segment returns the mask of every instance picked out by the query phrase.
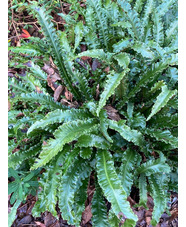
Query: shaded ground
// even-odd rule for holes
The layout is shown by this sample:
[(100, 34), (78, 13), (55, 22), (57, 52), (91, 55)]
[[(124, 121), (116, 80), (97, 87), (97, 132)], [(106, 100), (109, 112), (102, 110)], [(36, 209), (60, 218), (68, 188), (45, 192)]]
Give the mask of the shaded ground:
[[(72, 225), (68, 225), (66, 221), (63, 220), (60, 213), (58, 208), (57, 207), (59, 221), (54, 217), (53, 217), (51, 213), (47, 212), (42, 213), (40, 217), (34, 218), (31, 213), (32, 209), (33, 208), (36, 201), (36, 197), (32, 196), (28, 196), (25, 204), (22, 203), (19, 207), (17, 211), (16, 219), (13, 224), (12, 227), (65, 227), (69, 226), (73, 227)], [(170, 210), (170, 215), (163, 213), (160, 219), (160, 221), (156, 227), (177, 227), (178, 225), (178, 195), (174, 192), (171, 197)], [(132, 208), (135, 213), (136, 213), (138, 217), (138, 221), (136, 225), (136, 227), (151, 227), (150, 223), (152, 215), (153, 205), (153, 199), (149, 196), (148, 195), (148, 200), (147, 207), (148, 205), (148, 210), (147, 210), (142, 207), (136, 208)], [(82, 218), (81, 227), (91, 227), (92, 225), (91, 218), (92, 216), (90, 206), (90, 202), (89, 205), (87, 200), (86, 204), (86, 208), (82, 216)], [(93, 194), (91, 190), (89, 192), (89, 198), (90, 200)], [(129, 200), (132, 205), (135, 201), (129, 197), (128, 201)], [(10, 203), (9, 202), (9, 212), (11, 209)]]

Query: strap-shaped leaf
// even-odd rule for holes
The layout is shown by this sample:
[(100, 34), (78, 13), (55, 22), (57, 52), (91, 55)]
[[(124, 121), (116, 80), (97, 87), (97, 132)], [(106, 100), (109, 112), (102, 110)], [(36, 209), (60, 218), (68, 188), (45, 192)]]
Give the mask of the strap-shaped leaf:
[(54, 133), (55, 139), (50, 139), (47, 141), (47, 145), (43, 145), (43, 150), (40, 155), (39, 158), (32, 168), (33, 169), (43, 166), (51, 160), (58, 152), (62, 150), (64, 145), (75, 140), (80, 137), (80, 136), (88, 133), (95, 129), (97, 125), (95, 120), (87, 120), (85, 121), (79, 120), (75, 121), (65, 123), (57, 129)]
[(77, 119), (81, 120), (86, 119), (90, 117), (90, 115), (87, 110), (75, 109), (67, 110), (63, 111), (58, 109), (58, 110), (53, 111), (46, 115), (42, 120), (38, 121), (35, 122), (29, 129), (27, 133), (28, 134), (34, 130), (39, 128), (43, 128), (51, 124), (58, 123), (62, 123), (63, 121), (65, 122), (72, 121)]
[(110, 208), (109, 213), (108, 220), (111, 227), (115, 227), (120, 225), (120, 220), (119, 219), (115, 214), (112, 208), (111, 210)]
[(158, 175), (152, 175), (148, 178), (150, 185), (152, 193), (152, 196), (154, 200), (154, 206), (153, 211), (151, 224), (154, 226), (158, 223), (160, 218), (162, 214), (165, 210), (167, 206), (167, 195), (166, 187), (167, 183), (166, 180), (166, 176), (162, 174), (163, 175), (156, 176)]
[(123, 188), (122, 189), (121, 183), (116, 173), (116, 171), (114, 167), (114, 163), (112, 159), (111, 155), (108, 151), (104, 150), (103, 151), (99, 150), (98, 150), (96, 158), (97, 160), (97, 166), (98, 182), (102, 189), (105, 195), (109, 202), (111, 202), (113, 211), (117, 216), (121, 211), (128, 219), (132, 219), (134, 225), (137, 220), (136, 216), (131, 209), (129, 203), (125, 200), (127, 200), (127, 195)]
[(93, 58), (96, 58), (101, 60), (109, 64), (111, 61), (112, 55), (114, 54), (110, 53), (105, 53), (103, 49), (92, 49), (94, 50), (90, 50), (84, 51), (75, 56), (70, 59), (73, 60), (77, 58), (81, 58), (81, 57), (85, 56)]
[(99, 117), (99, 113), (102, 108), (106, 103), (107, 99), (112, 95), (114, 94), (114, 91), (120, 83), (120, 82), (124, 77), (129, 70), (127, 69), (129, 68), (126, 69), (122, 72), (121, 73), (117, 73), (113, 72), (107, 76), (109, 78), (106, 81), (104, 88), (104, 90), (101, 95), (100, 98), (100, 99), (97, 110), (96, 112)]
[(141, 173), (143, 174), (140, 174), (139, 179), (139, 188), (140, 198), (139, 205), (145, 207), (143, 208), (147, 208), (147, 183), (145, 173)]
[(106, 139), (110, 142), (112, 143), (113, 141), (109, 135), (107, 131), (108, 127), (107, 115), (106, 110), (102, 109), (100, 112), (99, 118), (100, 116), (100, 130), (103, 134)]
[(161, 141), (162, 141), (167, 144), (171, 144), (174, 148), (177, 148), (178, 146), (178, 138), (174, 137), (169, 130), (164, 130), (164, 131), (156, 129), (147, 129), (146, 128), (145, 133), (151, 136), (152, 137), (156, 138), (156, 140)]
[(81, 21), (77, 23), (75, 27), (75, 30), (74, 31), (76, 35), (75, 38), (75, 43), (73, 52), (75, 52), (76, 49), (79, 45), (83, 37), (83, 22)]
[(79, 89), (79, 93), (80, 91), (84, 98), (85, 96), (86, 98), (87, 99), (92, 98), (90, 92), (90, 90), (88, 86), (88, 82), (86, 78), (83, 73), (81, 73), (75, 68), (74, 63), (72, 60), (69, 59), (73, 56), (74, 56), (70, 45), (67, 39), (67, 36), (65, 32), (63, 32), (61, 33), (60, 42), (62, 50), (62, 53), (64, 58), (65, 68), (68, 74), (71, 78), (71, 80)]
[(102, 192), (99, 186), (97, 186), (93, 196), (91, 209), (93, 216), (92, 218), (93, 226), (98, 227), (109, 227), (109, 225), (107, 217), (107, 210), (103, 195), (102, 196)]
[(23, 200), (18, 199), (17, 200), (14, 205), (11, 209), (11, 211), (8, 215), (8, 227), (11, 227), (16, 217), (17, 208), (18, 208), (22, 201)]
[(46, 13), (45, 9), (40, 7), (33, 7), (33, 8), (37, 14), (37, 18), (42, 28), (44, 34), (46, 38), (48, 43), (52, 50), (52, 54), (54, 58), (56, 61), (57, 65), (65, 83), (76, 98), (79, 99), (80, 97), (80, 95), (76, 89), (72, 84), (72, 82), (69, 77), (65, 68), (65, 67), (62, 56), (59, 40), (58, 38), (55, 30), (52, 23), (51, 23), (47, 14)]
[(146, 161), (146, 162), (141, 165), (141, 166), (136, 169), (136, 172), (139, 174), (146, 174), (144, 175), (149, 176), (156, 173), (162, 173), (162, 172), (166, 173), (170, 172), (170, 168), (168, 164), (166, 164), (160, 157), (159, 159)]
[(88, 135), (84, 135), (78, 138), (78, 142), (77, 142), (76, 146), (81, 147), (94, 147), (104, 149), (108, 149), (110, 147), (109, 143), (103, 136), (92, 134)]
[(67, 109), (67, 107), (66, 107), (60, 103), (59, 102), (55, 102), (53, 98), (51, 96), (40, 93), (39, 93), (31, 92), (33, 93), (22, 94), (18, 97), (15, 97), (15, 99), (16, 99), (27, 102), (33, 102), (31, 103), (37, 102), (41, 104), (47, 105), (48, 106), (53, 109)]
[(109, 127), (114, 130), (119, 132), (122, 137), (126, 140), (130, 142), (132, 142), (136, 145), (141, 146), (143, 145), (144, 141), (143, 135), (141, 134), (142, 133), (136, 130), (132, 130), (129, 126), (126, 125), (124, 120), (121, 120), (117, 122), (112, 120), (107, 121), (109, 122)]
[(130, 194), (131, 188), (133, 183), (134, 177), (133, 171), (135, 167), (136, 162), (139, 157), (135, 151), (134, 153), (134, 151), (130, 149), (126, 151), (125, 152), (122, 159), (122, 163), (120, 167), (120, 172), (119, 176), (121, 181), (121, 183), (128, 197)]
[(108, 31), (107, 18), (104, 11), (102, 9), (102, 2), (99, 0), (87, 0), (86, 3), (89, 6), (93, 9), (95, 13), (94, 15), (96, 19), (96, 23), (98, 30), (97, 28), (99, 35), (99, 39), (101, 39), (103, 43), (103, 44), (107, 50), (109, 50), (108, 45), (109, 36), (108, 35)]
[(118, 62), (119, 65), (124, 68), (124, 69), (128, 67), (130, 60), (129, 56), (127, 55), (129, 54), (124, 53), (120, 53), (114, 56), (114, 57)]
[(78, 224), (79, 224), (80, 219), (78, 218), (76, 218), (76, 214), (75, 213), (72, 209), (73, 209), (75, 192), (77, 188), (76, 189), (76, 185), (78, 181), (79, 175), (83, 174), (84, 177), (81, 179), (85, 179), (90, 173), (90, 167), (85, 163), (84, 159), (78, 158), (76, 156), (75, 161), (72, 165), (62, 177), (61, 180), (59, 196), (59, 207), (62, 214), (63, 219), (68, 221), (68, 223), (73, 225)]
[(166, 85), (162, 87), (162, 91), (158, 96), (155, 103), (152, 108), (151, 113), (148, 117), (147, 120), (148, 122), (149, 119), (163, 108), (173, 96), (177, 94), (177, 90), (169, 90), (167, 86)]

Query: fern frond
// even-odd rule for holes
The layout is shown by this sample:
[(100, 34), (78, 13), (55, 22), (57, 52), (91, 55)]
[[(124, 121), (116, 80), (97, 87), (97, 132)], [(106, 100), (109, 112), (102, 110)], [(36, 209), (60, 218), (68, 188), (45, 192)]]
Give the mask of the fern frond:
[(73, 51), (74, 53), (76, 49), (79, 45), (83, 38), (83, 22), (78, 22), (76, 26), (75, 27), (75, 31), (74, 29), (75, 33), (76, 36), (75, 37), (75, 42)]
[(28, 44), (18, 47), (10, 47), (9, 50), (15, 53), (21, 54), (20, 53), (30, 56), (42, 56), (44, 53), (39, 50), (41, 49), (37, 48), (37, 45)]
[[(116, 89), (120, 82), (124, 77), (129, 70), (128, 69), (128, 68), (123, 71), (124, 72), (118, 73), (112, 72), (107, 76), (108, 78), (106, 81), (106, 83), (104, 87), (104, 91), (102, 93), (100, 97), (100, 99), (96, 113), (97, 113), (97, 116), (99, 116), (99, 113), (102, 108), (106, 103), (107, 99), (112, 95), (114, 94), (114, 90)], [(129, 62), (127, 58), (127, 60), (128, 62), (124, 64), (128, 65), (126, 64), (128, 63), (129, 65)]]
[(111, 143), (113, 142), (113, 141), (109, 135), (107, 131), (108, 127), (107, 116), (106, 110), (102, 109), (100, 112), (99, 116), (100, 118), (100, 130), (104, 137)]
[(44, 118), (39, 121), (36, 121), (28, 130), (27, 134), (31, 133), (34, 130), (40, 128), (44, 129), (43, 128), (51, 124), (58, 123), (66, 122), (78, 119), (81, 120), (86, 119), (91, 117), (88, 111), (79, 109), (65, 110), (65, 111), (58, 109), (56, 110), (51, 112), (47, 114)]
[(38, 65), (34, 64), (34, 62), (31, 62), (31, 66), (29, 67), (30, 71), (34, 74), (33, 75), (42, 80), (47, 80), (47, 76), (45, 72), (42, 70), (41, 69)]
[(76, 220), (76, 215), (74, 211), (73, 210), (74, 198), (75, 194), (75, 190), (77, 190), (76, 185), (78, 181), (79, 176), (82, 172), (84, 177), (80, 180), (83, 180), (89, 176), (90, 174), (91, 169), (90, 168), (84, 161), (84, 159), (78, 158), (77, 157), (75, 161), (72, 165), (68, 170), (62, 177), (61, 179), (62, 183), (60, 186), (59, 191), (59, 206), (61, 213), (62, 211), (62, 216), (64, 220), (68, 220), (68, 223), (74, 225), (79, 224), (78, 221), (79, 223), (81, 219), (78, 217)]
[(40, 93), (39, 93), (31, 92), (33, 93), (22, 94), (18, 97), (14, 97), (17, 99), (21, 101), (30, 102), (34, 103), (34, 102), (46, 105), (50, 107), (52, 109), (60, 109), (65, 110), (63, 109), (68, 109), (67, 107), (63, 105), (58, 102), (55, 102), (53, 98), (51, 96)]
[(93, 216), (92, 218), (93, 226), (98, 227), (108, 227), (109, 225), (107, 218), (107, 210), (102, 192), (99, 186), (97, 186), (95, 191), (94, 194), (92, 201), (91, 209)]
[(168, 130), (164, 130), (164, 131), (156, 129), (146, 129), (145, 133), (151, 136), (152, 138), (153, 136), (156, 140), (164, 142), (164, 143), (172, 145), (172, 147), (177, 148), (178, 144), (178, 139), (172, 135), (170, 131)]
[(103, 151), (99, 150), (98, 149), (97, 156), (97, 164), (98, 182), (102, 189), (105, 195), (109, 202), (111, 202), (113, 211), (114, 211), (115, 215), (117, 215), (121, 212), (129, 219), (133, 222), (134, 225), (137, 220), (136, 216), (131, 209), (129, 203), (125, 200), (127, 200), (127, 195), (123, 188), (122, 189), (121, 183), (117, 175), (114, 167), (114, 163), (112, 160), (111, 155), (108, 151), (104, 150)]
[(153, 174), (160, 173), (165, 172), (163, 173), (168, 173), (170, 172), (170, 168), (168, 164), (166, 164), (160, 157), (159, 159), (146, 161), (145, 163), (141, 164), (141, 166), (136, 169), (136, 172), (139, 174), (146, 174), (144, 175), (149, 176)]
[(150, 186), (152, 190), (152, 196), (154, 200), (154, 206), (152, 215), (152, 219), (151, 224), (155, 226), (158, 222), (162, 214), (165, 210), (167, 206), (166, 184), (167, 184), (166, 180), (166, 176), (167, 175), (163, 174), (158, 176), (156, 175), (154, 176), (152, 175), (149, 177), (148, 178), (150, 185)]
[(120, 133), (121, 136), (126, 140), (130, 142), (133, 142), (135, 145), (142, 146), (144, 142), (144, 140), (143, 136), (139, 131), (130, 129), (130, 127), (126, 125), (124, 120), (121, 120), (117, 122), (112, 120), (107, 121), (109, 122), (109, 127), (114, 130)]
[(109, 39), (108, 35), (108, 31), (107, 18), (102, 7), (101, 1), (99, 0), (87, 0), (86, 3), (89, 7), (92, 7), (95, 13), (96, 23), (97, 27), (97, 31), (99, 35), (99, 38), (103, 43), (108, 52), (109, 49), (108, 44)]
[(28, 86), (27, 84), (23, 84), (22, 82), (17, 80), (14, 78), (12, 78), (12, 79), (8, 81), (9, 86), (13, 88), (14, 89), (16, 89), (17, 93), (26, 93), (31, 91), (31, 90)]
[(69, 44), (67, 39), (66, 34), (67, 33), (63, 32), (61, 34), (60, 40), (61, 44), (62, 52), (64, 58), (65, 68), (71, 78), (71, 80), (79, 89), (79, 93), (80, 91), (83, 95), (85, 99), (85, 96), (87, 99), (92, 98), (89, 87), (88, 86), (88, 82), (86, 78), (83, 74), (79, 73), (80, 72), (76, 69), (75, 69), (73, 61), (70, 60), (71, 57), (74, 57), (73, 53), (72, 55), (72, 50)]
[(143, 174), (140, 174), (139, 179), (139, 188), (140, 198), (139, 205), (145, 207), (143, 208), (147, 208), (147, 183), (145, 173), (141, 173)]
[(122, 159), (122, 163), (120, 167), (120, 171), (119, 175), (121, 182), (121, 184), (125, 191), (128, 197), (130, 194), (131, 189), (134, 179), (133, 174), (132, 170), (133, 172), (137, 159), (138, 161), (139, 157), (135, 152), (130, 149), (128, 149), (124, 154)]
[(11, 211), (8, 215), (8, 227), (11, 227), (14, 221), (16, 216), (17, 210), (22, 201), (23, 200), (17, 199), (15, 203), (11, 209)]
[(98, 135), (96, 135), (92, 133), (93, 134), (88, 135), (84, 135), (80, 137), (79, 138), (77, 143), (76, 146), (81, 147), (94, 147), (104, 149), (108, 149), (110, 145), (108, 141), (103, 137)]
[(177, 94), (177, 90), (169, 90), (167, 86), (166, 85), (162, 87), (162, 91), (158, 96), (155, 103), (152, 108), (151, 112), (147, 119), (147, 121), (154, 115), (162, 109), (168, 102), (173, 96)]
[(93, 130), (97, 127), (96, 121), (94, 120), (87, 120), (81, 121), (83, 120), (76, 120), (78, 121), (73, 121), (65, 123), (57, 129), (54, 133), (55, 139), (50, 139), (47, 141), (47, 145), (43, 145), (43, 150), (40, 154), (39, 158), (32, 168), (32, 169), (36, 169), (42, 166), (43, 166), (51, 160), (58, 152), (62, 150), (65, 144), (77, 139), (82, 135), (84, 135)]
[(47, 41), (51, 48), (53, 57), (56, 61), (56, 65), (57, 65), (62, 77), (65, 83), (68, 88), (73, 94), (77, 99), (80, 99), (80, 95), (75, 88), (75, 87), (72, 86), (72, 83), (69, 76), (68, 75), (66, 70), (65, 67), (62, 56), (59, 40), (57, 36), (56, 32), (52, 24), (49, 20), (49, 18), (44, 9), (42, 8), (37, 7), (33, 7), (35, 11), (37, 14), (37, 18), (42, 28), (44, 34), (47, 40)]
[(77, 58), (81, 58), (81, 57), (85, 56), (93, 58), (96, 58), (101, 60), (109, 64), (111, 63), (111, 59), (113, 55), (114, 54), (107, 52), (106, 54), (103, 49), (92, 49), (94, 50), (90, 50), (84, 51), (80, 53), (76, 56), (72, 57), (71, 60), (73, 60)]
[(140, 20), (138, 16), (138, 13), (133, 9), (132, 8), (130, 4), (127, 0), (123, 1), (121, 0), (117, 0), (118, 3), (124, 11), (128, 20), (130, 23), (132, 27), (132, 31), (134, 34), (133, 38), (138, 39), (136, 40), (140, 40), (141, 38), (141, 25)]

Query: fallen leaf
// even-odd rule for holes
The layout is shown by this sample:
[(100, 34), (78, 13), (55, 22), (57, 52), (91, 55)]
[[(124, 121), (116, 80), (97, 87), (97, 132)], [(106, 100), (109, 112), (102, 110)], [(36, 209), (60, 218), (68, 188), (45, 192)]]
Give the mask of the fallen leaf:
[(103, 70), (107, 73), (109, 73), (110, 69), (109, 65), (108, 67), (107, 67)]
[(90, 220), (92, 217), (91, 208), (90, 203), (85, 209), (85, 210), (82, 214), (82, 223), (80, 224), (85, 225), (89, 220), (90, 222)]
[(70, 100), (72, 102), (73, 97), (72, 93), (67, 90), (67, 88), (65, 88), (65, 93), (64, 93), (67, 100)]
[(31, 37), (31, 36), (27, 30), (23, 29), (22, 30), (23, 33), (20, 35), (20, 38), (27, 38)]
[(91, 57), (86, 56), (82, 56), (81, 59), (84, 61), (91, 60)]
[(56, 221), (57, 219), (53, 217), (51, 213), (47, 212), (45, 213), (47, 213), (45, 217), (44, 218), (44, 223), (46, 227), (51, 227), (51, 225), (53, 225)]
[(146, 219), (145, 219), (148, 226), (149, 226), (151, 221), (151, 217), (146, 217)]
[(103, 108), (106, 109), (108, 115), (108, 119), (109, 118), (116, 121), (122, 120), (121, 119), (118, 113), (117, 114), (118, 110), (114, 109), (112, 106), (108, 105)]
[(12, 110), (11, 109), (11, 104), (9, 100), (8, 101), (8, 111)]
[(63, 91), (64, 87), (61, 85), (59, 85), (56, 89), (54, 93), (54, 101), (58, 101)]
[(40, 227), (46, 227), (46, 225), (40, 222), (36, 221), (34, 222)]
[(92, 63), (92, 70), (94, 71), (101, 66), (101, 63), (96, 59), (94, 59)]

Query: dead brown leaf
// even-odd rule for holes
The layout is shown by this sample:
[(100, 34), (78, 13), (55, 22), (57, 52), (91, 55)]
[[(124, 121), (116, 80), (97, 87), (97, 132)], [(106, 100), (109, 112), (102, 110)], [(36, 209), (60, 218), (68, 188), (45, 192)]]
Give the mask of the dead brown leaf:
[(107, 67), (103, 70), (107, 73), (109, 73), (110, 69), (109, 65), (108, 67)]
[(58, 101), (63, 91), (64, 87), (61, 85), (59, 85), (54, 92), (54, 101)]
[(40, 227), (46, 227), (46, 225), (40, 222), (36, 221), (34, 222)]
[(116, 121), (122, 120), (121, 119), (118, 113), (117, 114), (118, 110), (114, 109), (111, 105), (108, 105), (103, 108), (106, 109), (108, 115), (108, 119), (109, 118)]
[(11, 109), (11, 104), (9, 100), (8, 101), (8, 111), (12, 110)]
[(72, 93), (67, 90), (67, 88), (65, 88), (65, 93), (64, 93), (67, 100), (70, 100), (72, 102), (73, 97)]
[(87, 61), (92, 59), (92, 58), (87, 56), (83, 56), (80, 58), (84, 61)]
[(92, 216), (90, 203), (85, 209), (85, 210), (82, 214), (82, 220), (81, 224), (84, 225), (89, 221), (90, 221), (90, 220)]
[(151, 221), (151, 217), (146, 217), (146, 220), (145, 218), (147, 225), (148, 226), (149, 226)]
[(45, 211), (46, 215), (44, 218), (44, 223), (46, 227), (51, 227), (51, 225), (53, 225), (57, 220), (57, 219), (53, 217), (51, 213), (47, 212), (46, 213)]

